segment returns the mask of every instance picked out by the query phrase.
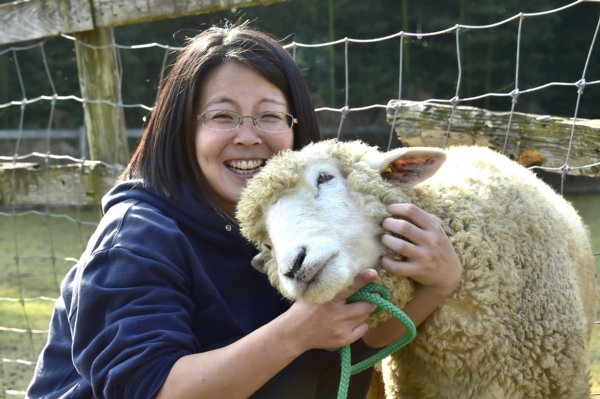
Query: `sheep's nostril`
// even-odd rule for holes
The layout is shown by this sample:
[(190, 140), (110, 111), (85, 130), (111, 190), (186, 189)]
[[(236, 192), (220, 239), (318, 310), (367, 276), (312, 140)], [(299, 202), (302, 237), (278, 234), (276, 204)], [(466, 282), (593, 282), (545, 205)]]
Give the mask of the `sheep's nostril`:
[(302, 247), (294, 260), (292, 268), (283, 275), (289, 278), (295, 278), (298, 271), (299, 271), (306, 256), (306, 248)]

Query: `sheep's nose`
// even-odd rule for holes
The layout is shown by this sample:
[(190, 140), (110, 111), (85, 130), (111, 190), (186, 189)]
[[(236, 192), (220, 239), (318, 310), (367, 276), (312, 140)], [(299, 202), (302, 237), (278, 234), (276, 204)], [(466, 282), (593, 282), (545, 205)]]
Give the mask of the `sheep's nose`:
[(295, 258), (291, 269), (285, 273), (284, 272), (284, 276), (285, 276), (292, 279), (295, 278), (303, 263), (306, 256), (306, 247), (302, 247), (298, 253)]

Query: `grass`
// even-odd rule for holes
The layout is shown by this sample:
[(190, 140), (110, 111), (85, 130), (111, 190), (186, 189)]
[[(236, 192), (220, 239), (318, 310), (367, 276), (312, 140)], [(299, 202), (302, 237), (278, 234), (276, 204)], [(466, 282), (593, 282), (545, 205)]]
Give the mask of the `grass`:
[(33, 363), (45, 343), (49, 319), (54, 305), (53, 299), (58, 296), (60, 281), (81, 253), (93, 231), (99, 218), (99, 212), (95, 210), (73, 211), (75, 210), (53, 209), (48, 212), (49, 217), (42, 213), (29, 211), (19, 212), (15, 215), (4, 212), (0, 213), (0, 329), (0, 355), (4, 360), (0, 364), (0, 386), (2, 390), (1, 398), (7, 390), (24, 391), (32, 375)]
[[(0, 356), (4, 359), (0, 364), (0, 387), (3, 392), (7, 390), (25, 391), (33, 370), (33, 364), (46, 339), (46, 334), (37, 330), (46, 330), (53, 307), (52, 299), (58, 296), (60, 280), (74, 263), (74, 258), (79, 257), (94, 229), (99, 216), (98, 210), (86, 210), (79, 212), (56, 209), (50, 212), (51, 216), (33, 212), (27, 212), (14, 217), (8, 214), (0, 212)], [(600, 196), (585, 195), (569, 198), (579, 211), (592, 233), (592, 243), (595, 253), (600, 253)], [(590, 355), (593, 388), (592, 392), (600, 393), (600, 325), (597, 325), (593, 333)], [(600, 255), (596, 259), (596, 268), (600, 271)], [(600, 320), (600, 310), (596, 320)], [(16, 298), (25, 298), (21, 302)], [(77, 223), (82, 220), (88, 223)], [(26, 361), (12, 361), (17, 359)]]
[[(584, 195), (586, 196), (574, 196), (569, 198), (580, 214), (590, 229), (592, 246), (594, 254), (596, 254), (596, 274), (600, 276), (600, 196)], [(597, 324), (593, 330), (589, 354), (592, 389), (592, 393), (600, 393), (600, 324)], [(600, 297), (597, 312), (596, 320), (600, 321)]]

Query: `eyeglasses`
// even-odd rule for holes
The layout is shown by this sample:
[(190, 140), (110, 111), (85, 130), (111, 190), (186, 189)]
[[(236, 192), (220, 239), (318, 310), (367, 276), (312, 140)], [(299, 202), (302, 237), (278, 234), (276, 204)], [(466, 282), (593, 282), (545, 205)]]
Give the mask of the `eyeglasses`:
[(196, 116), (197, 120), (202, 121), (203, 125), (211, 129), (219, 131), (229, 131), (238, 128), (242, 125), (245, 118), (251, 118), (253, 126), (262, 131), (273, 133), (278, 133), (286, 131), (293, 127), (298, 121), (293, 115), (282, 112), (274, 112), (268, 111), (253, 115), (244, 116), (232, 111), (218, 110), (208, 111)]

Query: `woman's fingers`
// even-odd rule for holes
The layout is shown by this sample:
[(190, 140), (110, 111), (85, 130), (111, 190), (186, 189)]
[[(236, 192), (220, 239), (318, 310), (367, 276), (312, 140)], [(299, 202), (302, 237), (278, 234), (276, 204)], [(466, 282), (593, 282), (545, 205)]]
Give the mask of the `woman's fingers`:
[(372, 269), (365, 269), (357, 274), (354, 279), (352, 286), (346, 290), (336, 296), (336, 298), (344, 300), (351, 296), (364, 286), (376, 280), (378, 275), (376, 270)]
[(383, 220), (382, 226), (385, 230), (395, 235), (411, 242), (420, 242), (424, 237), (424, 231), (419, 227), (410, 221), (404, 219), (400, 219), (392, 217), (389, 217)]
[[(306, 303), (302, 305), (314, 309), (313, 329), (313, 334), (319, 343), (315, 347), (340, 347), (352, 343), (364, 335), (368, 329), (368, 325), (366, 321), (369, 315), (376, 309), (375, 305), (365, 302), (347, 303), (347, 298), (351, 296), (367, 284), (374, 281), (377, 277), (377, 272), (373, 269), (368, 269), (361, 272), (356, 276), (352, 285), (349, 289), (339, 294), (329, 302), (322, 304), (312, 304)], [(303, 301), (298, 301), (295, 305), (299, 305)]]
[(458, 283), (462, 272), (462, 267), (455, 251), (443, 228), (439, 218), (411, 204), (393, 204), (387, 207), (391, 216), (385, 219), (381, 226), (387, 231), (381, 237), (381, 243), (397, 256), (384, 256), (381, 262), (382, 266), (391, 273), (410, 277), (418, 283), (446, 292), (454, 289)]
[(381, 225), (388, 232), (382, 236), (382, 243), (391, 250), (399, 255), (409, 258), (413, 258), (421, 256), (427, 256), (427, 251), (433, 250), (435, 251), (439, 250), (440, 245), (445, 245), (447, 238), (441, 224), (441, 220), (436, 216), (430, 214), (412, 204), (392, 204), (387, 207), (391, 217), (386, 218)]
[(387, 208), (388, 212), (394, 217), (407, 220), (421, 229), (431, 229), (436, 228), (441, 225), (442, 222), (440, 218), (425, 211), (413, 204), (407, 203), (395, 203), (389, 205)]

